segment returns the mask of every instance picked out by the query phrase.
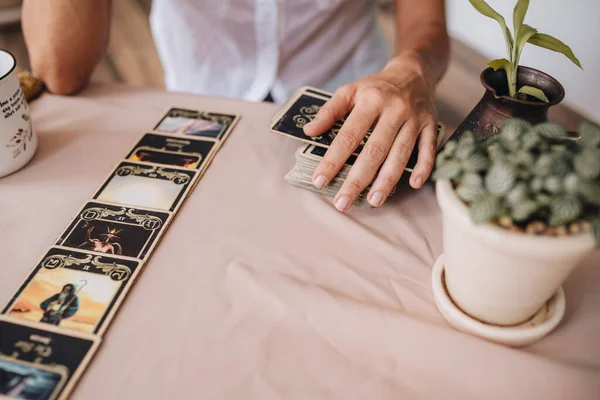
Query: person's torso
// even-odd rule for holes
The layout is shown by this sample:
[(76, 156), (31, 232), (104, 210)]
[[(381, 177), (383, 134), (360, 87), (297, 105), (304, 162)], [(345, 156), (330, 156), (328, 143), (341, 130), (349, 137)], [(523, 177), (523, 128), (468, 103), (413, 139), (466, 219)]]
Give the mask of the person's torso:
[(376, 18), (379, 5), (377, 0), (154, 0), (151, 18), (152, 30), (165, 72), (165, 80), (168, 90), (241, 98), (252, 101), (262, 100), (270, 91), (277, 102), (282, 102), (300, 85), (310, 85), (332, 90), (344, 84), (380, 70), (388, 59), (387, 44), (377, 27)]

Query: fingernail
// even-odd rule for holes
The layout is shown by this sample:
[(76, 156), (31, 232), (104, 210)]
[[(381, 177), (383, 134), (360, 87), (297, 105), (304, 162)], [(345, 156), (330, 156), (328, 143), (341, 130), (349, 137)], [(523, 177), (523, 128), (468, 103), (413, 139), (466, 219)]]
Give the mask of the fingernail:
[(420, 188), (423, 182), (422, 176), (421, 178), (420, 176), (415, 179), (415, 185)]
[(327, 180), (325, 176), (321, 175), (320, 175), (313, 181), (314, 186), (320, 189), (321, 189), (326, 186), (326, 184)]
[(341, 212), (343, 212), (347, 210), (350, 204), (350, 198), (347, 196), (343, 196), (339, 198), (335, 204), (336, 209)]
[(314, 119), (311, 121), (305, 124), (304, 127), (305, 128), (311, 129), (312, 126), (315, 125), (316, 118), (315, 116), (315, 119)]
[(382, 205), (383, 203), (383, 196), (382, 192), (378, 191), (371, 196), (370, 203), (373, 207), (378, 207)]

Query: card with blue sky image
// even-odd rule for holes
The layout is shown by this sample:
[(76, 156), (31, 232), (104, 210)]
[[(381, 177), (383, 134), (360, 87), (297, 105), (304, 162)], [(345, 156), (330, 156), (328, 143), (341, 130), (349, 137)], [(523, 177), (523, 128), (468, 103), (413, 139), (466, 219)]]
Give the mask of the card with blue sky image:
[(153, 129), (154, 131), (164, 133), (197, 137), (203, 137), (216, 139), (221, 142), (224, 141), (239, 120), (239, 115), (213, 112), (201, 111), (178, 108), (171, 108), (168, 112)]

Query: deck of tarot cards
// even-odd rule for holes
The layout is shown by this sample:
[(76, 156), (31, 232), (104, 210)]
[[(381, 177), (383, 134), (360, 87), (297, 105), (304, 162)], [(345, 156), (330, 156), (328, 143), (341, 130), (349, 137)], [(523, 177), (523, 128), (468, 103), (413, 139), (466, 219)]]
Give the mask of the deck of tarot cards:
[[(369, 132), (354, 154), (350, 157), (334, 179), (323, 189), (316, 188), (312, 182), (312, 175), (343, 124), (344, 120), (337, 121), (333, 127), (322, 135), (314, 138), (305, 135), (303, 129), (304, 125), (312, 120), (322, 106), (332, 95), (319, 89), (308, 87), (301, 87), (274, 116), (270, 127), (271, 131), (306, 143), (295, 152), (296, 165), (285, 177), (286, 181), (290, 184), (332, 197), (337, 193), (344, 181), (369, 136)], [(370, 190), (371, 184), (354, 200), (354, 205), (370, 207), (367, 201), (367, 195)], [(411, 172), (417, 161), (417, 152), (416, 147), (405, 169), (405, 170)], [(438, 147), (439, 149), (444, 137), (444, 125), (438, 124)]]

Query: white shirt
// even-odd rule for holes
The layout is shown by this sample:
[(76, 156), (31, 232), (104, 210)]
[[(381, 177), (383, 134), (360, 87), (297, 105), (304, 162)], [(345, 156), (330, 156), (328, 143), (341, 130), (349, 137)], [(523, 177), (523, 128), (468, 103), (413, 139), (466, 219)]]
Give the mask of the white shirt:
[(165, 73), (167, 90), (239, 98), (252, 101), (262, 101), (270, 92), (276, 102), (282, 103), (300, 86), (309, 85), (332, 91), (342, 85), (381, 70), (389, 58), (387, 43), (377, 23), (378, 0), (154, 0), (150, 19), (153, 33)]

